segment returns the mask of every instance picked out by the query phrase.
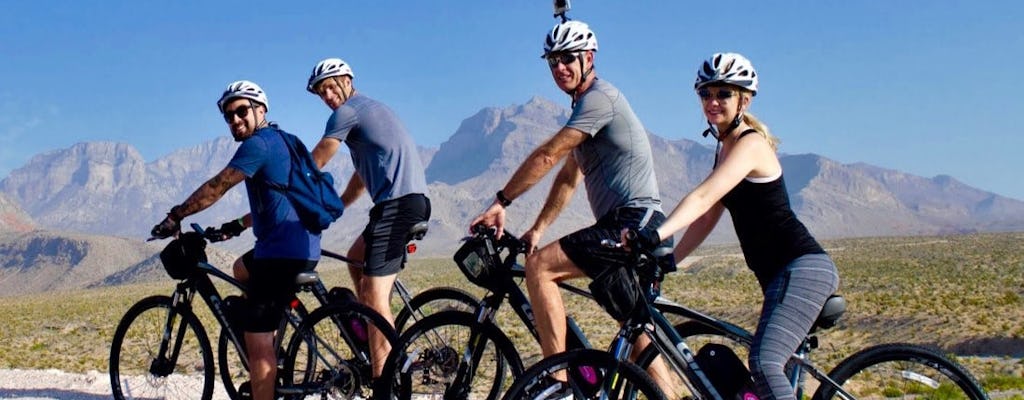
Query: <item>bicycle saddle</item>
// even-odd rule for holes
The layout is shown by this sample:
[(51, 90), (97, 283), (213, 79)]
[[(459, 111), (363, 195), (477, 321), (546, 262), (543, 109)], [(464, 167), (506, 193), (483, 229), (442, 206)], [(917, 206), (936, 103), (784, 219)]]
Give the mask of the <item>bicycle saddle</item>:
[(841, 295), (833, 294), (826, 301), (814, 325), (815, 329), (827, 329), (835, 326), (837, 322), (846, 310), (847, 302)]
[(305, 272), (299, 273), (296, 277), (295, 283), (300, 286), (308, 285), (316, 283), (320, 280), (318, 273), (314, 271)]
[(429, 225), (427, 221), (423, 221), (416, 224), (410, 228), (408, 235), (408, 241), (416, 240), (420, 240), (424, 237), (428, 230)]

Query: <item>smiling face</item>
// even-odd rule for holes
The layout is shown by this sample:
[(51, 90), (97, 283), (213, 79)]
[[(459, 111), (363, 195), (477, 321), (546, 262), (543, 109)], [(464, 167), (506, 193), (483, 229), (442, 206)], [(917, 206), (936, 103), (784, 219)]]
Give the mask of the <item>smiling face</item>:
[(709, 123), (713, 124), (721, 128), (728, 126), (749, 104), (750, 98), (749, 94), (744, 95), (743, 90), (731, 85), (708, 85), (697, 90), (698, 98), (699, 96), (704, 114)]
[(557, 52), (549, 53), (545, 58), (549, 66), (553, 78), (557, 86), (562, 90), (566, 92), (572, 92), (583, 83), (584, 72), (591, 68), (593, 64), (593, 51), (584, 51), (582, 52)]
[(350, 95), (345, 95), (351, 85), (351, 77), (347, 76), (329, 77), (316, 84), (314, 89), (317, 94), (328, 107), (333, 110), (341, 106)]
[(256, 129), (265, 118), (265, 108), (259, 103), (243, 98), (235, 98), (227, 103), (224, 107), (223, 114), (225, 121), (229, 126), (232, 135), (235, 141), (242, 141), (252, 136)]

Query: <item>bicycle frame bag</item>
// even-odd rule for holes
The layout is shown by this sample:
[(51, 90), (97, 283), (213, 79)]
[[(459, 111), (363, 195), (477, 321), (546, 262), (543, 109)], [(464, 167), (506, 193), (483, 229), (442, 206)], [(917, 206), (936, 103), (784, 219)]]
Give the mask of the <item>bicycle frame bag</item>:
[(205, 249), (207, 243), (200, 233), (194, 232), (187, 232), (182, 234), (176, 239), (172, 240), (160, 253), (160, 259), (168, 275), (173, 279), (180, 280), (188, 278), (193, 271), (195, 271), (198, 263), (208, 261)]
[(642, 291), (640, 287), (636, 273), (633, 269), (622, 266), (618, 266), (607, 269), (592, 280), (588, 287), (596, 302), (617, 321), (624, 321), (635, 313), (646, 309)]
[(754, 384), (750, 372), (737, 355), (728, 346), (716, 343), (708, 343), (701, 347), (694, 359), (700, 366), (723, 399), (731, 399), (744, 400), (757, 399), (754, 390)]
[(460, 269), (470, 282), (481, 287), (487, 288), (491, 286), (498, 275), (496, 270), (501, 266), (502, 262), (499, 251), (491, 239), (487, 238), (483, 238), (471, 237), (457, 250), (453, 258)]

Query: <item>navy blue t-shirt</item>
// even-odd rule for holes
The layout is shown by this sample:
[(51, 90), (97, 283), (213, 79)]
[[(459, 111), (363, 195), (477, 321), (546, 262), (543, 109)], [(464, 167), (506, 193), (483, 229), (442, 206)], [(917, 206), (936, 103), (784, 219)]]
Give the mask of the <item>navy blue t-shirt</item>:
[(271, 188), (266, 182), (287, 183), (291, 165), (291, 159), (288, 149), (281, 136), (274, 127), (265, 127), (255, 132), (253, 136), (243, 141), (228, 165), (242, 172), (246, 177), (245, 181), (253, 220), (253, 230), (257, 240), (254, 249), (254, 257), (258, 259), (269, 258), (279, 258), (309, 260), (319, 260), (321, 235), (309, 233), (300, 221), (295, 210), (284, 194)]

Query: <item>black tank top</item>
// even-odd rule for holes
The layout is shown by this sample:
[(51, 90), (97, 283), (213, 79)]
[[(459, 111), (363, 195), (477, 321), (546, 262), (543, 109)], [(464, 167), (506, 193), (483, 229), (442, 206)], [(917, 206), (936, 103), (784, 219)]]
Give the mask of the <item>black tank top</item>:
[(821, 254), (826, 253), (805, 227), (797, 218), (791, 207), (782, 174), (777, 178), (768, 182), (758, 183), (744, 179), (722, 198), (722, 202), (729, 211), (747, 264), (763, 285), (794, 259), (807, 254)]

